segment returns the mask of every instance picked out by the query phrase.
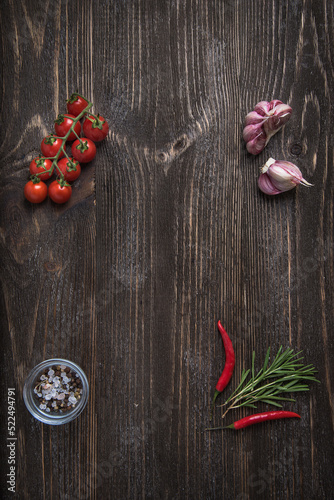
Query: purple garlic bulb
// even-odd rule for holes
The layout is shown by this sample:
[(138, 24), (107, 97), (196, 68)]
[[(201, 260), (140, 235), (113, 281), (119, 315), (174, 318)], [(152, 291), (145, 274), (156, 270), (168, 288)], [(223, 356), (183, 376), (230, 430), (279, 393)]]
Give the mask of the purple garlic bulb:
[(268, 143), (271, 137), (283, 127), (289, 119), (293, 109), (288, 105), (279, 100), (268, 101), (262, 101), (256, 104), (254, 110), (247, 114), (245, 120), (245, 126), (243, 132), (243, 137), (245, 141), (248, 152), (255, 155), (260, 153)]

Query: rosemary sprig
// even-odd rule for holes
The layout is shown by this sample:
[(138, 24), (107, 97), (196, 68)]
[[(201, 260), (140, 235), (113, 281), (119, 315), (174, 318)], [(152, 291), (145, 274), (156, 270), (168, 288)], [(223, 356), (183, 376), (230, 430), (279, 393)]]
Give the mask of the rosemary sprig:
[[(223, 414), (223, 418), (229, 410), (244, 406), (248, 407), (255, 408), (257, 403), (261, 402), (278, 407), (283, 407), (278, 401), (296, 401), (288, 397), (283, 397), (282, 394), (309, 390), (308, 382), (315, 381), (319, 382), (315, 377), (316, 370), (312, 364), (305, 365), (301, 362), (303, 358), (299, 356), (300, 352), (294, 354), (293, 349), (287, 348), (284, 352), (281, 346), (271, 364), (269, 366), (270, 348), (268, 348), (263, 366), (256, 375), (255, 370), (255, 352), (253, 352), (251, 369), (242, 371), (240, 383), (235, 390), (222, 406), (228, 406)], [(250, 374), (250, 380), (247, 380)]]

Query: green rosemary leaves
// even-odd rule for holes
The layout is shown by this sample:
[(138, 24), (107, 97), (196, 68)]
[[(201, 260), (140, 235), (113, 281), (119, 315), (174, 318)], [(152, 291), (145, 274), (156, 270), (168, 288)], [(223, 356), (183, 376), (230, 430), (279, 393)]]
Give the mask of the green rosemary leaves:
[(278, 407), (283, 407), (278, 401), (295, 401), (290, 397), (284, 397), (284, 394), (309, 390), (308, 383), (312, 381), (318, 381), (315, 377), (316, 370), (312, 364), (306, 365), (302, 363), (303, 357), (298, 357), (300, 353), (294, 354), (293, 349), (287, 348), (284, 352), (281, 346), (271, 364), (269, 366), (270, 348), (268, 348), (263, 366), (257, 374), (255, 372), (255, 352), (253, 352), (252, 363), (251, 369), (242, 371), (241, 380), (237, 388), (222, 406), (229, 406), (223, 414), (223, 418), (230, 409), (246, 406), (247, 407), (256, 408), (257, 403), (261, 402)]

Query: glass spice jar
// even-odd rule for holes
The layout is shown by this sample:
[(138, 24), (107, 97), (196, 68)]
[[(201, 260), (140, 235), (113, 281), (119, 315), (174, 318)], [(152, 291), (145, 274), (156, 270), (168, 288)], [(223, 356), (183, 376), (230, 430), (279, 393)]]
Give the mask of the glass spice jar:
[(35, 366), (26, 379), (23, 391), (23, 396), (25, 404), (30, 413), (38, 420), (44, 423), (52, 425), (59, 425), (67, 423), (75, 419), (83, 410), (87, 404), (89, 392), (89, 386), (87, 378), (82, 369), (76, 364), (65, 359), (55, 358), (46, 360)]

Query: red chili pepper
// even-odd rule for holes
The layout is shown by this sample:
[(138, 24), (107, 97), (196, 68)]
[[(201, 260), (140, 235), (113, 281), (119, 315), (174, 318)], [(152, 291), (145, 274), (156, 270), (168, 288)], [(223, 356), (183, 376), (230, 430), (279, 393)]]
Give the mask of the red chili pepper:
[(237, 430), (247, 427), (254, 424), (264, 422), (262, 421), (274, 420), (284, 418), (290, 418), (294, 417), (301, 418), (298, 414), (288, 411), (269, 411), (266, 412), (255, 414), (249, 416), (241, 419), (225, 427), (212, 428), (207, 430), (220, 430), (229, 428)]
[(219, 320), (218, 323), (218, 329), (222, 337), (225, 350), (225, 357), (226, 355), (225, 365), (222, 373), (218, 381), (216, 386), (216, 390), (214, 394), (212, 405), (212, 411), (217, 397), (224, 389), (228, 384), (232, 376), (235, 364), (235, 355), (231, 339), (229, 337), (226, 331)]

